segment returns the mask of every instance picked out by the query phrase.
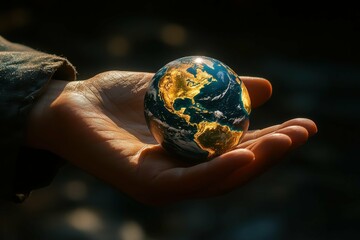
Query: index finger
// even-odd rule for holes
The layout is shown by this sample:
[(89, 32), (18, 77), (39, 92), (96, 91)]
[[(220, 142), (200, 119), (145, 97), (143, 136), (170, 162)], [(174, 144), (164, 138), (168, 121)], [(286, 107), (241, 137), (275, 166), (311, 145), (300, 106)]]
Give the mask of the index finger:
[(271, 97), (272, 93), (272, 86), (270, 82), (266, 79), (264, 78), (254, 77), (244, 76), (240, 76), (240, 78), (244, 83), (249, 93), (252, 107), (253, 108), (257, 107), (263, 104)]

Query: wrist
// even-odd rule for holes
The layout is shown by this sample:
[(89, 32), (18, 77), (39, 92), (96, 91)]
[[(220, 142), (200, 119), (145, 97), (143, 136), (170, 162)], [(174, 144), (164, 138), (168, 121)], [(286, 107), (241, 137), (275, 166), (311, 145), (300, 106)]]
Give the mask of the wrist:
[(73, 83), (72, 82), (57, 80), (51, 80), (46, 88), (46, 90), (43, 94), (37, 101), (32, 108), (29, 114), (27, 122), (26, 141), (26, 145), (37, 148), (50, 150), (50, 144), (55, 136), (56, 138), (56, 127), (58, 123), (57, 119), (53, 112), (55, 106), (69, 84)]

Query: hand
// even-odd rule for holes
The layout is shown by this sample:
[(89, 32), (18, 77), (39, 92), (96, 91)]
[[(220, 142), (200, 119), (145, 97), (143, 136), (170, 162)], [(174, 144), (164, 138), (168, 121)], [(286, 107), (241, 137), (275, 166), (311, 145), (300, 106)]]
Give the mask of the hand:
[[(63, 157), (73, 164), (138, 200), (144, 203), (151, 204), (167, 203), (186, 199), (208, 197), (219, 195), (235, 189), (260, 174), (274, 164), (287, 152), (305, 143), (309, 137), (318, 132), (315, 123), (307, 119), (293, 119), (282, 124), (259, 130), (248, 131), (241, 144), (235, 149), (207, 162), (195, 165), (191, 165), (167, 152), (159, 145), (155, 141), (148, 129), (144, 118), (143, 107), (144, 94), (153, 75), (149, 73), (123, 72), (112, 71), (99, 74), (88, 80), (72, 82), (58, 81), (54, 80), (50, 82), (49, 89), (32, 110), (29, 121), (27, 142), (31, 146), (49, 150)], [(249, 77), (241, 77), (248, 89), (252, 103), (253, 108), (262, 104), (271, 97), (271, 84), (265, 79)]]

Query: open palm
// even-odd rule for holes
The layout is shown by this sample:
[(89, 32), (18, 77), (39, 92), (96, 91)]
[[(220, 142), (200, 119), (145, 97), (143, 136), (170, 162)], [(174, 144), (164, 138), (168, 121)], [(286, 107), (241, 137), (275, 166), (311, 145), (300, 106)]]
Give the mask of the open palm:
[[(46, 115), (47, 123), (42, 124), (49, 129), (37, 141), (37, 145), (57, 153), (75, 165), (131, 196), (139, 201), (150, 204), (158, 204), (193, 198), (209, 197), (225, 193), (232, 190), (257, 176), (272, 165), (288, 151), (306, 142), (307, 138), (316, 133), (316, 125), (309, 119), (293, 119), (280, 125), (272, 126), (262, 130), (249, 131), (245, 136), (242, 142), (236, 149), (215, 158), (208, 162), (192, 165), (165, 150), (157, 144), (148, 129), (144, 118), (143, 103), (145, 92), (153, 74), (147, 73), (111, 71), (99, 74), (88, 80), (67, 83), (56, 98), (47, 104), (43, 104), (41, 113)], [(249, 77), (241, 77), (248, 89), (253, 107), (258, 107), (271, 97), (271, 84), (265, 79)]]

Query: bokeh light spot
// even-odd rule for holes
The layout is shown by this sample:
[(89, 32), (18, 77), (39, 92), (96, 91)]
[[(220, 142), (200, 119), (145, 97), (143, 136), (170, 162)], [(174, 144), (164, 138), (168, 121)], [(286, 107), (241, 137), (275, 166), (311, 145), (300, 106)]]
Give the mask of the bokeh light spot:
[(117, 57), (123, 57), (127, 55), (129, 53), (130, 49), (130, 44), (127, 38), (121, 35), (117, 35), (110, 38), (107, 43), (107, 50), (109, 55)]
[(161, 31), (161, 38), (163, 42), (169, 45), (174, 46), (179, 46), (183, 45), (186, 41), (186, 29), (180, 25), (174, 24), (168, 24), (164, 26)]
[(72, 227), (80, 231), (92, 233), (96, 232), (102, 229), (103, 227), (102, 221), (96, 212), (90, 209), (84, 208), (80, 208), (76, 209), (70, 213), (69, 214), (66, 219), (68, 224)]
[(145, 235), (143, 231), (143, 230), (139, 224), (133, 221), (125, 221), (120, 227), (118, 231), (118, 236), (120, 240), (141, 240), (145, 239)]
[(31, 12), (23, 8), (16, 8), (14, 9), (7, 12), (1, 13), (0, 14), (0, 30), (1, 32), (6, 31), (8, 31), (24, 27), (30, 23), (31, 19)]

